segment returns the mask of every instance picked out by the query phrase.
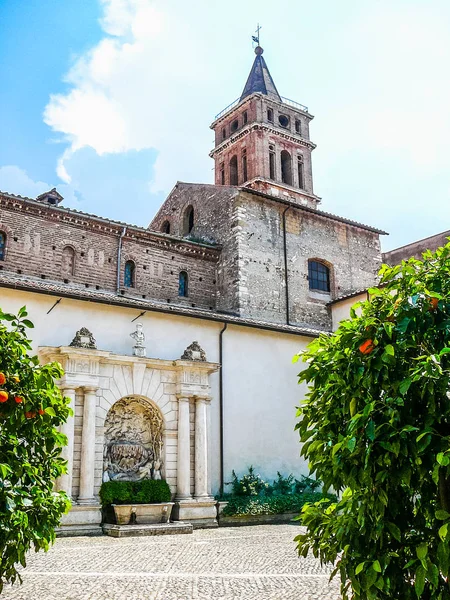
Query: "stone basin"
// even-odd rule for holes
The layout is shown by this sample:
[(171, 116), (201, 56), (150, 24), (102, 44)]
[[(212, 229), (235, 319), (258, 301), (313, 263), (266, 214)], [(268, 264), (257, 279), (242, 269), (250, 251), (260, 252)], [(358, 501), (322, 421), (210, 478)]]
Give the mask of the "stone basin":
[[(127, 525), (131, 523), (142, 524), (148, 524), (169, 523), (174, 502), (169, 502), (167, 503), (135, 504), (122, 504), (124, 505), (113, 504), (117, 525)], [(135, 518), (131, 519), (134, 514)]]

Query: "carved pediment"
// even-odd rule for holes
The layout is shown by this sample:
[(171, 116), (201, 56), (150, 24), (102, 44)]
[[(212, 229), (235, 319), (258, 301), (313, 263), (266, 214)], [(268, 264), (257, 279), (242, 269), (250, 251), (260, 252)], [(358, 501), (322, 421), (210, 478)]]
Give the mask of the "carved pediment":
[(86, 328), (82, 327), (81, 329), (77, 331), (75, 336), (70, 345), (72, 347), (92, 349), (97, 349), (96, 342), (95, 338), (94, 338), (92, 333)]
[(181, 357), (181, 360), (197, 361), (201, 361), (206, 362), (206, 354), (197, 341), (195, 341), (188, 346)]

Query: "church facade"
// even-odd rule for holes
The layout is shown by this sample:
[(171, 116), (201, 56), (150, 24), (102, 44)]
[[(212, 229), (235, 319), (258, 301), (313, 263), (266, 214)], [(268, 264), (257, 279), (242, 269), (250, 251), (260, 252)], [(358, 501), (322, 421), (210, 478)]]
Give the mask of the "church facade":
[(298, 437), (294, 431), (295, 412), (304, 391), (296, 383), (297, 366), (290, 359), (322, 331), (332, 331), (334, 300), (374, 285), (381, 260), (379, 230), (320, 210), (320, 198), (314, 193), (311, 155), (316, 145), (310, 140), (309, 125), (313, 117), (306, 107), (280, 96), (258, 45), (254, 62), (241, 97), (217, 115), (211, 126), (215, 133), (215, 146), (210, 155), (215, 162), (215, 184), (177, 183), (147, 229), (64, 208), (62, 198), (55, 189), (33, 199), (0, 192), (0, 305), (3, 311), (15, 312), (25, 304), (36, 329), (32, 330), (33, 346), (42, 361), (59, 360), (66, 371), (60, 385), (73, 404), (75, 414), (64, 427), (69, 443), (64, 451), (70, 471), (58, 483), (73, 499), (73, 509), (64, 522), (67, 531), (100, 531), (99, 487), (107, 479), (162, 477), (168, 481), (176, 503), (176, 516), (200, 526), (215, 524), (214, 495), (223, 489), (233, 469), (240, 474), (253, 464), (265, 479), (274, 479), (277, 471), (299, 475), (308, 471), (300, 459)]

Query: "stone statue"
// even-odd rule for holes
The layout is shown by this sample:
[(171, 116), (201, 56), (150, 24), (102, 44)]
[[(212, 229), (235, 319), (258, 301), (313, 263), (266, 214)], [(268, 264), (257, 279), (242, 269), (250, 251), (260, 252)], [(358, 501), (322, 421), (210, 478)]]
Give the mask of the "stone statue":
[(133, 347), (133, 355), (139, 357), (146, 357), (146, 348), (144, 343), (145, 341), (145, 335), (143, 332), (143, 325), (140, 323), (136, 323), (136, 330), (129, 335), (135, 340), (135, 344)]
[(77, 331), (75, 336), (70, 345), (72, 347), (95, 349), (97, 348), (96, 344), (96, 340), (94, 338), (92, 333), (86, 328), (82, 327), (81, 329)]
[(157, 407), (142, 399), (131, 396), (120, 400), (111, 407), (105, 422), (105, 439), (103, 471), (103, 481), (135, 481), (143, 479), (161, 479), (163, 439), (163, 418)]
[(188, 346), (181, 357), (181, 360), (198, 361), (206, 361), (206, 354), (197, 341), (194, 341)]

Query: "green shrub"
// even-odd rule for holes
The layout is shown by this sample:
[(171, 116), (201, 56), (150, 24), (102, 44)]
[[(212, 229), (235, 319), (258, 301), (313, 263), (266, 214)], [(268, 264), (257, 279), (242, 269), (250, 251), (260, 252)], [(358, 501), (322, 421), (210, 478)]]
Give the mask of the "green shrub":
[(294, 493), (302, 493), (307, 491), (311, 491), (313, 492), (320, 488), (323, 484), (321, 480), (302, 475), (300, 480), (295, 479), (294, 489)]
[(277, 494), (283, 495), (292, 493), (293, 484), (294, 480), (294, 477), (291, 473), (288, 477), (284, 477), (278, 470), (277, 475), (277, 479), (273, 483), (271, 487), (276, 495)]
[(253, 466), (248, 467), (248, 473), (239, 479), (233, 469), (232, 474), (232, 481), (225, 484), (232, 486), (232, 494), (238, 496), (258, 496), (263, 491), (269, 487), (269, 484), (263, 481), (259, 474), (255, 474)]
[(239, 497), (235, 496), (230, 498), (227, 505), (223, 510), (223, 516), (267, 515), (294, 512), (299, 512), (305, 503), (310, 502), (317, 502), (323, 499), (331, 501), (336, 501), (336, 496), (329, 494), (324, 494), (317, 492), (304, 492), (300, 494), (289, 494), (268, 496), (250, 497)]
[(169, 486), (165, 480), (142, 480), (140, 481), (114, 481), (104, 482), (101, 487), (99, 493), (102, 506), (106, 507), (112, 504), (139, 504), (169, 502), (171, 499), (171, 494)]

